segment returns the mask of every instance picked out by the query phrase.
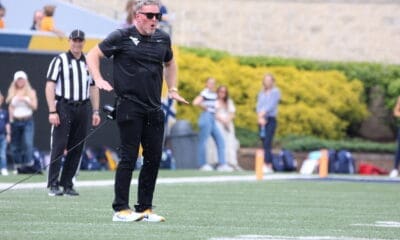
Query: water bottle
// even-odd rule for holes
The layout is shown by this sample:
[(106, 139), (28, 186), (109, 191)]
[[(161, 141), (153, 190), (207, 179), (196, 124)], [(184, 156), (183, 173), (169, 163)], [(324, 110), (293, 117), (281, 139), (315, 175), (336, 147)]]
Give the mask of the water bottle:
[(260, 127), (260, 131), (259, 134), (260, 138), (264, 139), (266, 136), (266, 134), (265, 125), (264, 125)]

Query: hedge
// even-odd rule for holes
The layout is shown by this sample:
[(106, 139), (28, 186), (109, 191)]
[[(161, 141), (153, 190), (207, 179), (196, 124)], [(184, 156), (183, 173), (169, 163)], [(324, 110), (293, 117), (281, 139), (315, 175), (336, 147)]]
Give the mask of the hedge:
[[(394, 106), (397, 98), (400, 94), (400, 65), (356, 62), (342, 62), (320, 61), (271, 57), (260, 56), (262, 57), (236, 56), (240, 64), (253, 67), (258, 67), (262, 66), (266, 67), (279, 66), (291, 66), (300, 70), (317, 71), (337, 70), (345, 74), (348, 79), (357, 79), (363, 82), (365, 89), (364, 93), (368, 93), (371, 87), (377, 85), (381, 86), (385, 92), (385, 101), (387, 109), (392, 109)], [(209, 49), (181, 48), (186, 51), (194, 53), (199, 56), (211, 58), (214, 62), (224, 58), (233, 56), (226, 52)], [(367, 94), (364, 98), (368, 101)]]
[(275, 143), (281, 147), (294, 151), (311, 151), (321, 149), (333, 149), (337, 150), (344, 149), (348, 150), (351, 152), (363, 152), (386, 153), (394, 153), (396, 150), (396, 143), (380, 143), (368, 141), (360, 139), (352, 139), (332, 140), (328, 140), (315, 137), (311, 136), (288, 136), (283, 138), (278, 139)]
[[(255, 111), (256, 97), (261, 88), (262, 77), (268, 72), (274, 74), (277, 80), (277, 85), (281, 89), (282, 95), (278, 118), (278, 136), (285, 136), (289, 134), (310, 135), (331, 139), (337, 139), (345, 137), (347, 128), (352, 124), (360, 123), (367, 115), (366, 105), (362, 99), (364, 88), (362, 82), (356, 79), (349, 80), (343, 73), (338, 71), (304, 70), (289, 66), (251, 66), (242, 64), (238, 58), (221, 53), (213, 57), (201, 56), (193, 51), (182, 48), (179, 52), (178, 62), (179, 70), (179, 83), (180, 93), (190, 100), (195, 98), (204, 87), (206, 78), (210, 76), (217, 78), (218, 84), (227, 85), (231, 96), (236, 105), (237, 113), (235, 124), (238, 128), (242, 128), (255, 132), (257, 128)], [(190, 106), (180, 105), (177, 110), (179, 119), (188, 119), (195, 127), (201, 109)]]

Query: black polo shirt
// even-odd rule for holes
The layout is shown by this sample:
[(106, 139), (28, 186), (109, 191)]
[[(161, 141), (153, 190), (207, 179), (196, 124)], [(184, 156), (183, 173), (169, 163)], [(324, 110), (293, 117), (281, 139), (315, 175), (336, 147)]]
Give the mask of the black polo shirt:
[(126, 96), (134, 103), (133, 106), (138, 111), (150, 111), (161, 108), (161, 97), (163, 74), (163, 63), (171, 61), (173, 54), (171, 47), (171, 42), (168, 34), (158, 29), (152, 36), (144, 36), (139, 33), (134, 25), (133, 27), (125, 29), (119, 29), (113, 32), (108, 36), (99, 44), (99, 48), (107, 58), (113, 57), (113, 68), (114, 87), (116, 94), (121, 97)]

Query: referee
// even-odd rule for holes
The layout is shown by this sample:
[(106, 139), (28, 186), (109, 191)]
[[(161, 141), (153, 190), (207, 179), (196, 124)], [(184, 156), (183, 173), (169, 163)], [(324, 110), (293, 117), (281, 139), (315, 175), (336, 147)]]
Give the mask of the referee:
[[(53, 58), (49, 66), (45, 91), (47, 103), (49, 108), (49, 121), (52, 126), (51, 131), (51, 159), (48, 176), (48, 180), (49, 196), (62, 196), (63, 194), (71, 196), (78, 196), (79, 194), (74, 190), (72, 180), (79, 166), (83, 148), (83, 144), (78, 144), (86, 137), (89, 118), (89, 98), (92, 106), (92, 125), (97, 126), (101, 120), (99, 114), (99, 91), (92, 80), (89, 74), (86, 63), (86, 58), (82, 51), (85, 41), (85, 35), (83, 31), (79, 30), (73, 30), (69, 37), (69, 42), (70, 48), (68, 52), (64, 52)], [(66, 155), (60, 177), (61, 161), (61, 157), (66, 149), (69, 151)], [(63, 192), (59, 187), (63, 186)]]

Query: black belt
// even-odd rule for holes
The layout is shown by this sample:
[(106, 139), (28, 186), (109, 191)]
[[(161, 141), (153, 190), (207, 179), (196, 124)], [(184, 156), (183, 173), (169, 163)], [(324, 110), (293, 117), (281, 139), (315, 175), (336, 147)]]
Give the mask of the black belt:
[(80, 101), (76, 101), (67, 99), (57, 96), (56, 95), (56, 100), (60, 102), (62, 102), (70, 105), (77, 106), (83, 105), (87, 103), (90, 100), (88, 99)]

